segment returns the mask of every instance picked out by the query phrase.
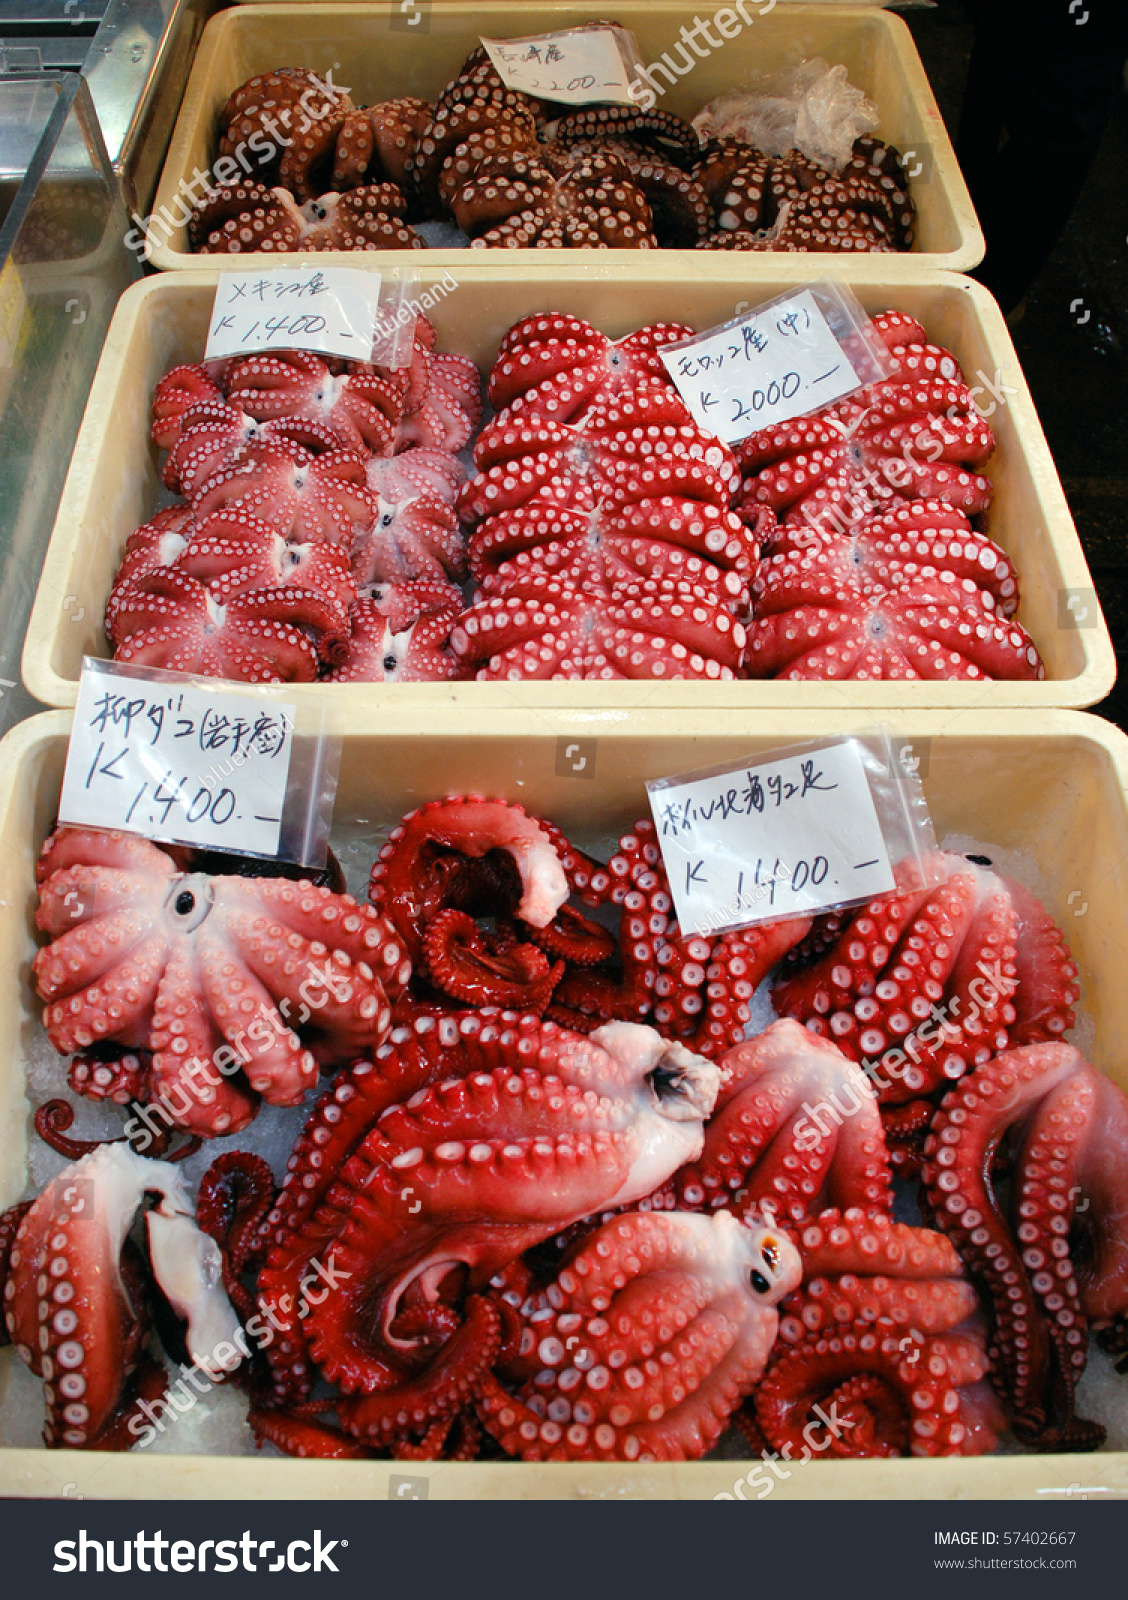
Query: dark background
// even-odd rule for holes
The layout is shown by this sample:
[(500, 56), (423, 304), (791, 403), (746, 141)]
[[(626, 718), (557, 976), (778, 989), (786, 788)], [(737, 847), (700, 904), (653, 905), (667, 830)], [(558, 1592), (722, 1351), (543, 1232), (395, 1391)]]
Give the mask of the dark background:
[[(1109, 698), (1093, 709), (1128, 730), (1128, 238), (1128, 93), (1121, 92), (1073, 214), (1051, 257), (1034, 282), (1011, 331), (1076, 523), (1117, 652), (1120, 679)], [(955, 140), (974, 33), (969, 9), (962, 0), (942, 0), (937, 9), (901, 12), (912, 32), (944, 118)], [(1071, 313), (1070, 304), (1079, 298), (1084, 303)]]

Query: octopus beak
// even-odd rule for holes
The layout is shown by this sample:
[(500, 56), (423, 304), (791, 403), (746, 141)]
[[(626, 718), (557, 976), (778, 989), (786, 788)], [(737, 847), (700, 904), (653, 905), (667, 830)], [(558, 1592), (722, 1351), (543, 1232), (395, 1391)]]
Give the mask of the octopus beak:
[(720, 1070), (714, 1063), (674, 1042), (665, 1049), (656, 1064), (647, 1075), (647, 1080), (665, 1115), (673, 1120), (684, 1121), (704, 1120), (712, 1113), (720, 1087)]

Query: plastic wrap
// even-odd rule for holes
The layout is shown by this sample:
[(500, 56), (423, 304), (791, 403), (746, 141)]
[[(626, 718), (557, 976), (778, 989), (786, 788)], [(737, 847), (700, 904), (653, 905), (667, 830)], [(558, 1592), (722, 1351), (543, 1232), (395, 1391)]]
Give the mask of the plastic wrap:
[(850, 158), (855, 140), (878, 127), (879, 112), (863, 91), (850, 83), (845, 65), (830, 66), (823, 58), (814, 58), (768, 80), (760, 91), (718, 97), (703, 108), (692, 124), (706, 138), (738, 137), (772, 156), (782, 156), (793, 149), (830, 170), (840, 172)]

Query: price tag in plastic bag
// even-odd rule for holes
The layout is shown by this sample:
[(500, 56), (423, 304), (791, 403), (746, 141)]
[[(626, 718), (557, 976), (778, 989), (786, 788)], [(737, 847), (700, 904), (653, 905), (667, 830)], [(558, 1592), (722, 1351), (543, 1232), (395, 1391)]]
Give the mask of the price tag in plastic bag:
[(883, 375), (863, 334), (851, 324), (844, 340), (825, 315), (826, 287), (816, 294), (810, 287), (780, 298), (704, 335), (663, 348), (659, 353), (677, 389), (699, 425), (729, 444), (761, 429), (819, 409)]
[(630, 64), (637, 54), (633, 39), (624, 29), (612, 27), (565, 30), (556, 33), (505, 40), (480, 39), (507, 88), (565, 104), (614, 103), (634, 104), (628, 89), (635, 75)]
[(858, 742), (850, 739), (799, 749), (795, 754), (713, 772), (647, 783), (648, 796), (681, 929), (706, 934), (826, 909), (884, 893), (895, 887), (890, 855)]
[(269, 267), (259, 271), (222, 273), (218, 282), (205, 351), (206, 361), (274, 349), (299, 349), (361, 361), (371, 360), (380, 304), (381, 274), (356, 268)]
[(86, 662), (81, 677), (59, 809), (60, 823), (138, 833), (150, 839), (269, 857), (278, 854), (292, 753), (296, 706), (223, 687), (203, 687), (190, 678), (179, 684), (124, 673), (107, 662)]

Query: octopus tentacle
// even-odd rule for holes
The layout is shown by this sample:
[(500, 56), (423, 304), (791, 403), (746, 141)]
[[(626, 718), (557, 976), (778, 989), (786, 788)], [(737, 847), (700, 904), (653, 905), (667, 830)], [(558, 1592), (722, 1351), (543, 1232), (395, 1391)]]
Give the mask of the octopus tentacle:
[[(826, 1447), (839, 1456), (938, 1456), (962, 1454), (969, 1430), (960, 1418), (960, 1397), (948, 1353), (940, 1340), (883, 1333), (879, 1325), (852, 1325), (779, 1349), (754, 1394), (756, 1420), (770, 1444), (788, 1457)], [(822, 1419), (831, 1416), (833, 1427)]]
[(144, 1142), (143, 1153), (170, 1163), (177, 1163), (196, 1153), (203, 1142), (196, 1136), (182, 1141), (172, 1152), (167, 1147), (172, 1130), (165, 1128), (154, 1133), (151, 1128), (136, 1128), (133, 1134), (126, 1133), (118, 1138), (82, 1140), (67, 1137), (67, 1130), (72, 1126), (75, 1114), (73, 1106), (65, 1100), (53, 1099), (37, 1107), (34, 1116), (36, 1132), (52, 1149), (72, 1160), (77, 1160), (106, 1144)]
[(899, 1330), (934, 1334), (949, 1331), (975, 1315), (979, 1302), (975, 1290), (964, 1276), (960, 1256), (942, 1233), (894, 1222), (884, 1212), (828, 1209), (796, 1226), (795, 1235), (803, 1264), (804, 1284), (781, 1304), (780, 1338), (791, 1344), (851, 1323), (886, 1323)]
[(234, 1151), (223, 1154), (214, 1161), (201, 1180), (197, 1194), (196, 1215), (200, 1227), (220, 1245), (224, 1287), (244, 1322), (254, 1313), (254, 1299), (241, 1283), (242, 1274), (261, 1257), (263, 1246), (261, 1236), (263, 1220), (274, 1204), (275, 1186), (269, 1165), (261, 1158), (245, 1152)]
[[(951, 1091), (939, 1108), (925, 1147), (923, 1179), (937, 1225), (950, 1235), (973, 1274), (983, 1282), (993, 1302), (998, 1363), (994, 1376), (1019, 1436), (1044, 1448), (1092, 1449), (1103, 1439), (1103, 1429), (1073, 1416), (1073, 1391), (1086, 1362), (1087, 1319), (1121, 1316), (1128, 1301), (1128, 1259), (1117, 1241), (1122, 1224), (1124, 1152), (1128, 1138), (1128, 1100), (1069, 1046), (1050, 1043), (1014, 1049), (983, 1065)], [(1012, 1128), (1021, 1132), (1012, 1178), (1009, 1220), (991, 1180), (994, 1153)], [(1070, 1244), (1081, 1190), (1093, 1191), (1081, 1221), (1081, 1238), (1104, 1240), (1097, 1253), (1086, 1256), (1084, 1243)]]
[(373, 1442), (397, 1435), (427, 1433), (437, 1423), (454, 1417), (474, 1394), (484, 1374), (492, 1368), (501, 1344), (501, 1320), (495, 1307), (481, 1295), (468, 1298), (462, 1325), (442, 1346), (426, 1370), (397, 1386), (337, 1403), (337, 1409), (343, 1426), (353, 1435)]
[(248, 1422), (259, 1446), (267, 1442), (288, 1455), (301, 1458), (340, 1460), (373, 1460), (376, 1452), (337, 1429), (277, 1409), (253, 1408), (248, 1413)]

